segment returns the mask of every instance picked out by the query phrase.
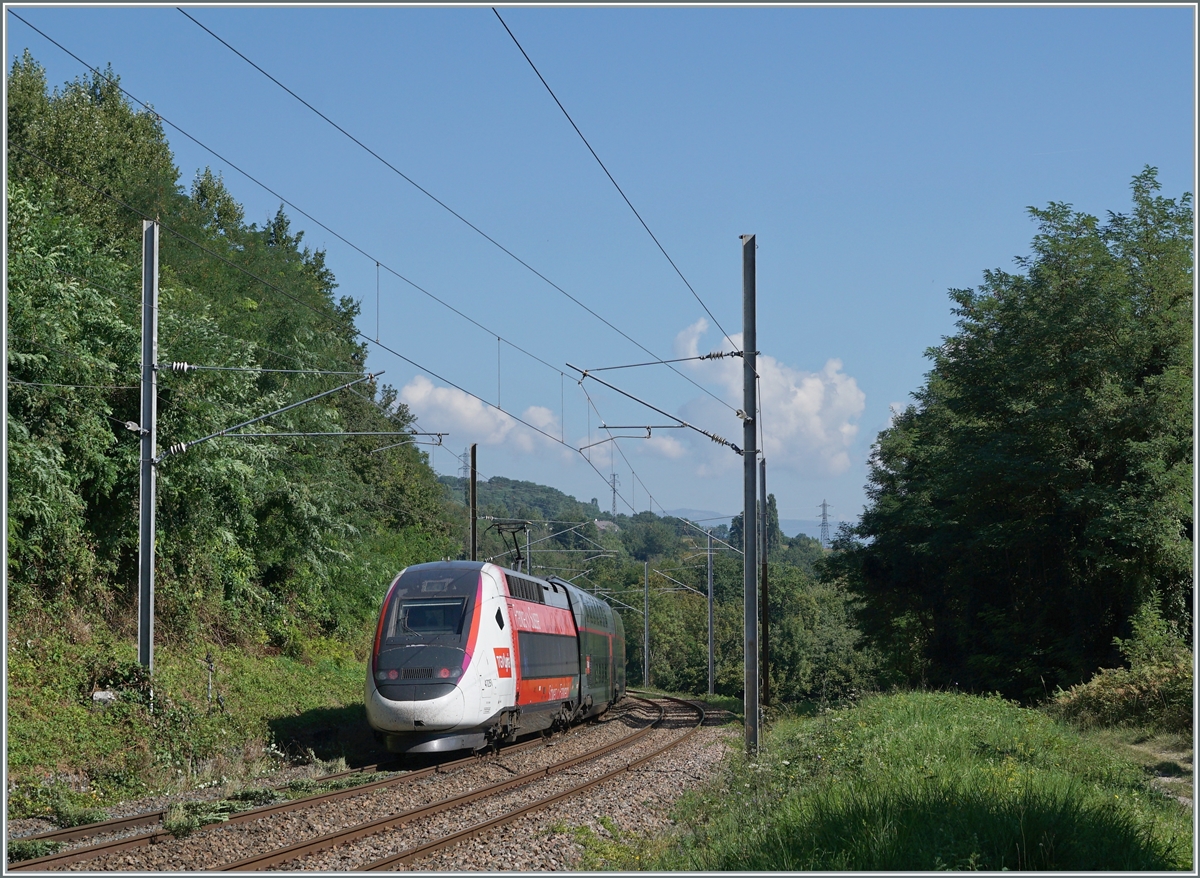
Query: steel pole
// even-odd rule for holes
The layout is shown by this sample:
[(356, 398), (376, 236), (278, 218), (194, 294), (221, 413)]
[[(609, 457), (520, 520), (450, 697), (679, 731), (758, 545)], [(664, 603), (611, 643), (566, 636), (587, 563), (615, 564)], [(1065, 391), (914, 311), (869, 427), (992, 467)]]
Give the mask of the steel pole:
[(708, 694), (712, 697), (715, 693), (715, 660), (714, 637), (714, 599), (713, 576), (713, 540), (711, 529), (708, 534), (707, 571), (708, 597)]
[(470, 524), (469, 529), (470, 551), (470, 561), (478, 561), (477, 506), (477, 444), (473, 443), (470, 447), (469, 500), (469, 507)]
[(649, 615), (648, 562), (645, 562), (644, 570), (644, 670), (643, 678), (644, 680), (644, 685), (648, 688), (650, 684), (649, 671), (649, 634), (650, 630)]
[(756, 467), (757, 453), (755, 420), (757, 413), (756, 384), (756, 310), (755, 235), (742, 235), (743, 249), (743, 448), (744, 482), (743, 527), (744, 561), (744, 684), (745, 742), (747, 753), (756, 753), (759, 746), (758, 592), (757, 588)]
[(143, 224), (142, 353), (140, 433), (139, 526), (138, 660), (149, 672), (153, 672), (154, 602), (156, 474), (154, 462), (157, 454), (156, 431), (156, 390), (158, 278), (158, 249), (159, 227), (157, 222), (146, 220)]
[(761, 702), (764, 707), (770, 705), (769, 660), (769, 605), (768, 582), (768, 528), (765, 456), (760, 461), (759, 514), (761, 588), (760, 612), (761, 620), (761, 664), (760, 668), (762, 684)]

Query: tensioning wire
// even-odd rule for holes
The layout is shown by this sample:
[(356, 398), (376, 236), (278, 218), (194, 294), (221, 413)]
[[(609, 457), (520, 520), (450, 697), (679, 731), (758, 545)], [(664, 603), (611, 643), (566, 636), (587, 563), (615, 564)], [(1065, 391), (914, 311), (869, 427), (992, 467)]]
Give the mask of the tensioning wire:
[[(514, 253), (431, 193), (309, 103), (241, 52), (181, 8), (175, 8), (219, 42), (381, 163), (464, 224), (554, 289), (643, 351), (661, 362), (657, 355), (530, 265)], [(668, 363), (669, 369), (734, 412), (733, 407), (704, 387)]]
[(737, 349), (726, 331), (686, 278), (646, 223), (581, 131), (497, 10), (492, 6), (493, 12), (545, 88), (593, 157), (638, 220), (696, 300), (720, 330), (733, 349)]
[[(382, 268), (414, 289), (491, 335), (499, 337), (495, 332), (375, 257), (270, 187), (193, 135), (162, 115), (156, 110), (121, 86), (119, 82), (85, 61), (10, 9), (12, 15), (85, 67), (114, 85), (131, 100), (138, 104), (197, 145), (299, 214), (303, 216), (366, 258), (375, 262), (377, 269), (377, 337), (378, 333), (378, 270)], [(539, 363), (561, 374), (561, 370), (531, 352), (507, 339), (503, 339), (505, 343)]]

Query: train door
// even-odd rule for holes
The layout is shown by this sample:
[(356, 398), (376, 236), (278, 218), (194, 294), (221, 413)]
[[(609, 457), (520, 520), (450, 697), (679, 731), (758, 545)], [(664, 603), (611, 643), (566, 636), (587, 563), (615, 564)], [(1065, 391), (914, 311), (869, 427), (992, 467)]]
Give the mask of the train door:
[(613, 609), (612, 614), (614, 632), (612, 641), (613, 661), (612, 665), (614, 696), (614, 700), (619, 700), (625, 696), (626, 690), (626, 680), (625, 673), (626, 653), (625, 634), (622, 619), (617, 611)]
[(484, 673), (482, 682), (486, 698), (490, 701), (490, 716), (500, 711), (512, 708), (516, 705), (517, 677), (516, 663), (517, 659), (513, 646), (513, 628), (503, 588), (493, 577), (493, 585), (481, 616), (481, 632), (486, 631), (488, 635), (486, 641), (481, 644)]

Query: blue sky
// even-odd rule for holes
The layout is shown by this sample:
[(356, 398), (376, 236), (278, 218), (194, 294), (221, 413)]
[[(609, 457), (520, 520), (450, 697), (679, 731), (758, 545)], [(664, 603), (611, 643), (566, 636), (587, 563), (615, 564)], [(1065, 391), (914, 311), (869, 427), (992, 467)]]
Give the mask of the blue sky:
[[(955, 330), (946, 289), (976, 286), (987, 268), (1014, 269), (1035, 231), (1025, 208), (1062, 200), (1095, 215), (1129, 209), (1129, 180), (1147, 164), (1158, 166), (1165, 196), (1195, 191), (1195, 11), (1193, 6), (993, 7), (578, 8), (498, 7), (508, 25), (679, 269), (736, 343), (741, 329), (741, 233), (757, 234), (758, 306), (768, 485), (785, 519), (814, 519), (826, 499), (836, 520), (856, 518), (864, 505), (869, 449), (894, 404), (905, 405), (929, 368), (923, 352)], [(477, 441), (481, 474), (530, 479), (610, 506), (609, 473), (620, 478), (619, 510), (692, 508), (731, 514), (741, 506), (741, 458), (694, 433), (675, 429), (592, 447), (590, 464), (574, 449), (605, 438), (598, 425), (663, 424), (665, 419), (588, 380), (592, 408), (567, 364), (591, 368), (644, 362), (649, 356), (459, 221), (170, 7), (16, 6), (9, 7), (92, 65), (112, 64), (125, 89), (372, 256), (366, 258), (289, 208), (308, 245), (325, 249), (342, 293), (362, 300), (361, 330), (422, 365), (421, 370), (375, 347), (369, 358), (430, 430), (451, 433), (431, 461), (444, 474), (458, 471), (455, 456)], [(489, 7), (187, 7), (194, 16), (455, 211), (660, 358), (730, 347), (581, 143)], [(662, 366), (601, 373), (605, 380), (740, 445), (740, 360), (678, 364), (708, 394)], [(167, 126), (183, 187), (210, 165), (260, 225), (279, 208), (278, 200)], [(84, 73), (78, 63), (8, 14), (4, 33), (9, 62), (28, 47), (55, 86)], [(388, 272), (389, 268), (477, 320), (480, 330)], [(533, 433), (490, 406), (496, 403), (567, 444)]]

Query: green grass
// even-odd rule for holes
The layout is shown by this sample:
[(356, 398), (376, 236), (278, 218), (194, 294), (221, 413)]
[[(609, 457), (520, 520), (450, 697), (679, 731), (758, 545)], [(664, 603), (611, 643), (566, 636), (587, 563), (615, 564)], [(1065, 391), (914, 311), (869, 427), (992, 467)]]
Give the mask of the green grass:
[[(148, 682), (138, 680), (135, 644), (96, 624), (77, 623), (57, 629), (44, 625), (35, 630), (12, 624), (8, 642), (7, 760), (9, 787), (8, 819), (42, 815), (63, 826), (104, 818), (100, 806), (153, 791), (244, 784), (290, 761), (361, 756), (364, 763), (372, 746), (362, 707), (364, 663), (351, 647), (336, 641), (314, 641), (297, 658), (201, 643), (156, 646), (152, 709)], [(121, 697), (106, 707), (95, 705), (90, 697), (95, 688), (115, 688)], [(216, 665), (212, 703), (208, 701), (205, 653), (211, 650)]]
[(1156, 787), (1169, 794), (1194, 800), (1194, 766), (1193, 740), (1191, 734), (1156, 732), (1122, 726), (1112, 728), (1087, 730), (1089, 740), (1107, 749), (1111, 749), (1143, 767)]
[(713, 709), (726, 711), (738, 717), (743, 715), (744, 703), (742, 697), (734, 697), (715, 694), (711, 696), (662, 690), (654, 687), (632, 687), (627, 690), (629, 695), (638, 695), (649, 698), (663, 696), (668, 696), (686, 700), (702, 702), (706, 709)]
[(16, 839), (8, 841), (7, 848), (7, 862), (11, 863), (46, 856), (58, 852), (62, 846), (60, 842), (22, 839)]
[(164, 828), (181, 839), (204, 826), (227, 820), (235, 814), (276, 803), (356, 787), (383, 779), (388, 774), (377, 772), (366, 772), (323, 781), (316, 778), (296, 778), (281, 788), (261, 787), (248, 787), (232, 793), (220, 800), (179, 802), (171, 806), (163, 820)]
[(781, 718), (764, 735), (764, 751), (756, 760), (737, 755), (708, 789), (685, 796), (675, 815), (684, 832), (650, 845), (628, 844), (622, 857), (606, 844), (604, 868), (715, 871), (869, 870), (884, 871), (963, 869), (1000, 870), (1188, 870), (1193, 864), (1191, 817), (1187, 810), (1151, 786), (1148, 770), (1118, 751), (1042, 714), (998, 699), (941, 693), (908, 693), (866, 698), (860, 705), (811, 718)]

